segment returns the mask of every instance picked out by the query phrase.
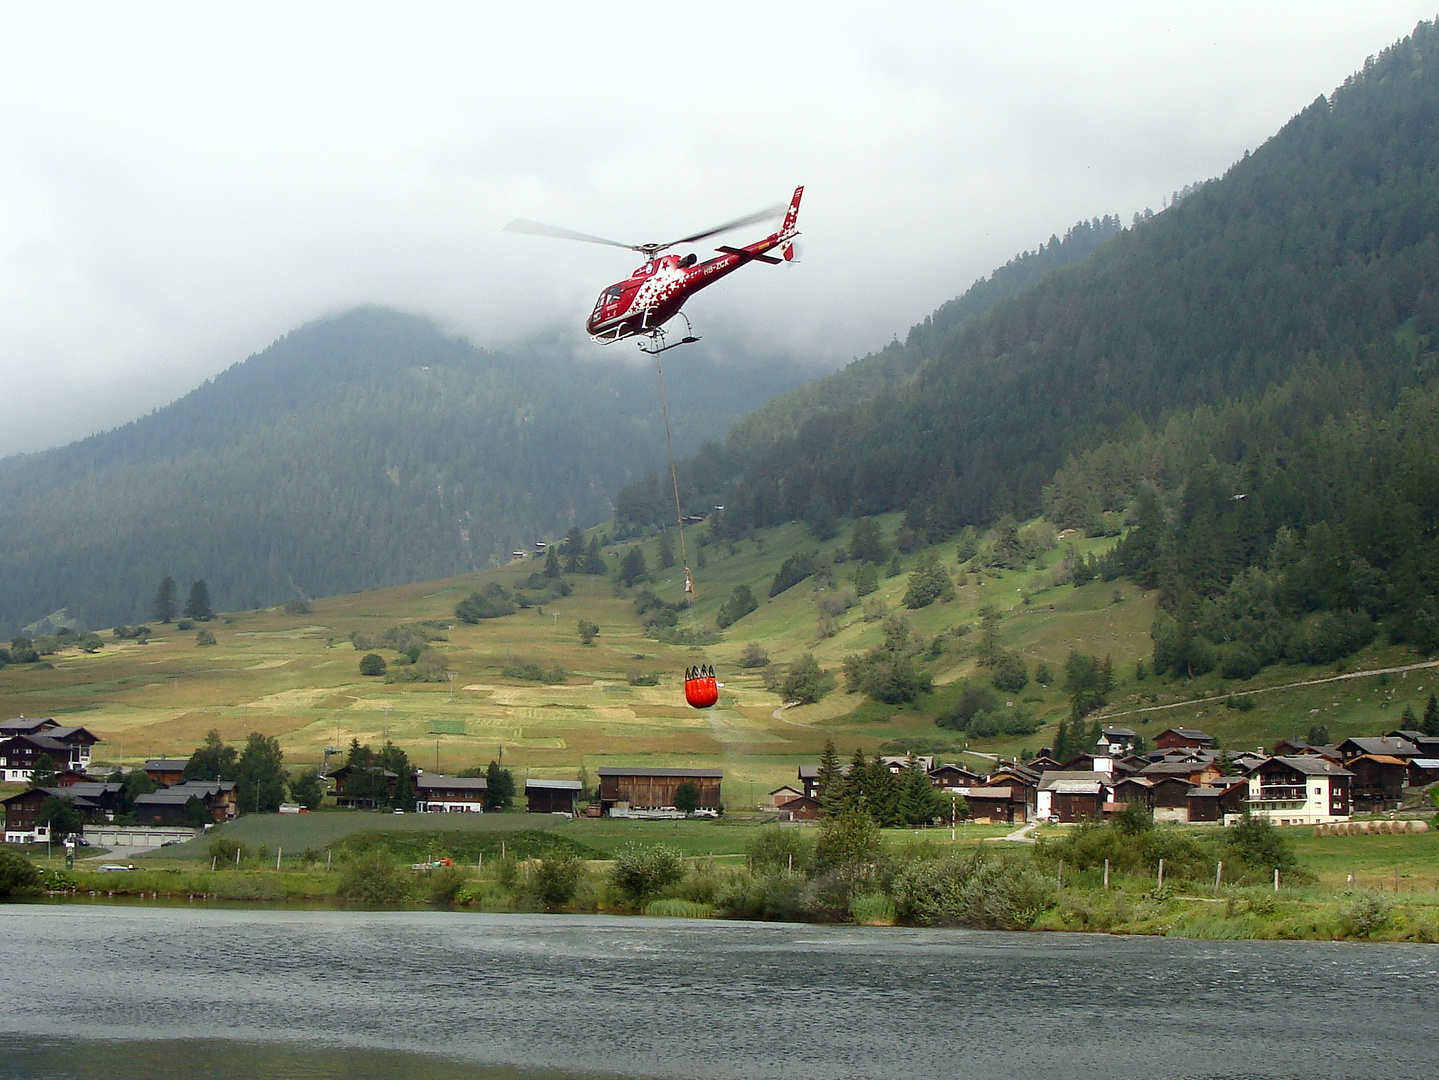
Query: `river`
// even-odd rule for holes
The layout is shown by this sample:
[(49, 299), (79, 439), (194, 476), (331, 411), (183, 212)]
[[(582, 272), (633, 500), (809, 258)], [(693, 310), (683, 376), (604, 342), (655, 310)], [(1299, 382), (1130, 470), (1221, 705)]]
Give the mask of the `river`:
[(76, 904), (0, 904), (0, 969), (6, 989), (0, 1015), (0, 1079), (339, 1080), (614, 1077), (758, 1080), (824, 1078), (1035, 1078), (1426, 1078), (1439, 1063), (1439, 947), (1290, 942), (1238, 942), (596, 917)]

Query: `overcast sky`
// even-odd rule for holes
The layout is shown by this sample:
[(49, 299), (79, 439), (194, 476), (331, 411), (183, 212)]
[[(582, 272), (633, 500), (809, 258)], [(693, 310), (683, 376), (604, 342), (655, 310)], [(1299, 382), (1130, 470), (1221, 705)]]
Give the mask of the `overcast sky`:
[(1291, 0), (1228, 2), (754, 3), (701, 5), (628, 1), (616, 4), (0, 4), (0, 454), (50, 446), (123, 422), (170, 400), (306, 320), (373, 302), (431, 315), (483, 346), (500, 347), (561, 325), (576, 329), (602, 286), (625, 275), (637, 261), (623, 251), (500, 232), (517, 215), (635, 242), (671, 238), (785, 199), (804, 182), (801, 265), (749, 268), (693, 299), (686, 311), (719, 351), (785, 353), (834, 366), (883, 344), (995, 266), (1083, 217), (1155, 208), (1184, 183), (1213, 176), (1438, 8), (1434, 0)]

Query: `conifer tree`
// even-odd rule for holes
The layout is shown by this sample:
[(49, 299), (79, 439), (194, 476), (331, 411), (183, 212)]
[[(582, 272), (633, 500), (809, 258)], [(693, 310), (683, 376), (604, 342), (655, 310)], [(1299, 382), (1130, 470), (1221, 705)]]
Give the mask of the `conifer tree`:
[(1439, 701), (1434, 694), (1430, 694), (1419, 730), (1427, 735), (1439, 736)]
[(833, 800), (835, 813), (870, 813), (867, 788), (868, 778), (868, 763), (862, 748), (857, 748), (850, 760), (848, 772), (839, 788), (839, 795)]
[(187, 618), (199, 621), (208, 621), (214, 618), (207, 585), (204, 579), (197, 579), (191, 586), (183, 614)]
[(583, 561), (583, 572), (592, 575), (601, 575), (605, 573), (606, 569), (600, 547), (600, 541), (598, 536), (591, 536), (586, 554)]
[(905, 825), (927, 825), (947, 809), (945, 802), (935, 788), (927, 773), (917, 760), (911, 757), (902, 776), (900, 808)]
[(844, 777), (841, 772), (835, 746), (832, 739), (827, 739), (818, 770), (815, 788), (816, 798), (825, 813), (833, 813), (842, 793)]
[(157, 588), (151, 603), (151, 620), (166, 624), (173, 621), (176, 613), (177, 597), (177, 588), (174, 579), (167, 575)]

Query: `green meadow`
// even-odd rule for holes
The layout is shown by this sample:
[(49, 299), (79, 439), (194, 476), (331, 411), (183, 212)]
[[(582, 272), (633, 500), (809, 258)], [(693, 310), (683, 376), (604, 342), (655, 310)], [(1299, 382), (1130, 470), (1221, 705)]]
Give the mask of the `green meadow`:
[[(666, 644), (645, 636), (630, 590), (617, 589), (611, 576), (565, 575), (573, 595), (469, 626), (454, 617), (455, 604), (488, 582), (510, 589), (543, 565), (535, 558), (459, 577), (313, 601), (312, 611), (297, 615), (280, 608), (226, 613), (206, 625), (217, 644), (201, 647), (194, 632), (162, 625), (145, 645), (105, 634), (98, 653), (60, 652), (43, 664), (0, 667), (0, 710), (7, 715), (52, 715), (87, 726), (103, 739), (95, 754), (100, 767), (187, 754), (213, 729), (230, 741), (254, 731), (277, 737), (291, 766), (322, 763), (326, 749), (391, 738), (425, 770), (453, 773), (499, 759), (523, 777), (572, 778), (606, 765), (719, 767), (725, 770), (725, 803), (732, 809), (757, 808), (833, 737), (841, 752), (930, 753), (975, 764), (1048, 746), (1067, 707), (1062, 665), (1072, 649), (1112, 659), (1116, 687), (1102, 716), (1150, 735), (1176, 724), (1202, 726), (1231, 748), (1253, 748), (1325, 723), (1333, 739), (1391, 729), (1407, 704), (1419, 711), (1439, 680), (1434, 670), (1364, 674), (1420, 661), (1412, 652), (1377, 643), (1335, 668), (1272, 667), (1254, 679), (1226, 684), (1216, 673), (1194, 681), (1138, 678), (1137, 665), (1150, 654), (1154, 599), (1127, 581), (1045, 587), (1067, 543), (1084, 553), (1103, 551), (1113, 540), (1072, 536), (1023, 570), (961, 572), (954, 542), (932, 549), (957, 581), (954, 599), (909, 612), (902, 605), (912, 555), (869, 596), (822, 626), (817, 601), (849, 588), (856, 564), (838, 561), (833, 590), (807, 579), (770, 599), (770, 579), (786, 557), (802, 551), (840, 552), (849, 531), (821, 545), (799, 523), (700, 545), (702, 529), (689, 529), (686, 540), (698, 593), (680, 628), (709, 627), (736, 585), (749, 585), (761, 605), (704, 648)], [(739, 664), (746, 645), (759, 644), (781, 666), (808, 652), (836, 674), (846, 657), (882, 640), (881, 612), (902, 612), (919, 638), (941, 644), (925, 655), (936, 689), (909, 705), (883, 705), (839, 688), (815, 704), (788, 708), (764, 683), (764, 671)], [(1056, 678), (1002, 697), (1042, 719), (1034, 735), (979, 738), (938, 728), (935, 720), (967, 678), (988, 679), (974, 658), (981, 610), (986, 604), (1000, 612), (999, 642), (1033, 667), (1043, 661)], [(437, 648), (454, 677), (448, 682), (394, 682), (360, 675), (351, 636), (419, 623), (442, 628)], [(682, 569), (660, 570), (657, 538), (607, 546), (607, 566), (638, 545), (653, 572), (649, 588), (671, 603), (682, 598)], [(683, 703), (682, 670), (701, 661), (714, 662), (724, 687), (717, 707), (698, 712)], [(503, 669), (525, 663), (564, 668), (564, 681), (553, 685), (509, 677)], [(575, 627), (582, 618), (601, 627), (593, 645), (582, 645)], [(887, 535), (899, 522), (892, 515), (878, 520)], [(656, 685), (632, 685), (634, 675), (654, 677)]]

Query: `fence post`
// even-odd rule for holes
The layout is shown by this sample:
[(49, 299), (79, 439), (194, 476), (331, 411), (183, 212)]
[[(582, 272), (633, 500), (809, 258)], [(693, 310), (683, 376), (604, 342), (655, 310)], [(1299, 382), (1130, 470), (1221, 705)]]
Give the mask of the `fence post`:
[(1157, 888), (1162, 890), (1164, 882), (1164, 858), (1160, 858), (1158, 866), (1158, 873)]
[(1104, 888), (1107, 890), (1110, 886), (1110, 861), (1107, 857), (1104, 861)]
[(1056, 882), (1058, 888), (1062, 888), (1062, 878), (1064, 866), (1063, 860), (1061, 859), (1058, 864)]
[(1222, 883), (1223, 861), (1219, 860), (1217, 864), (1215, 883), (1215, 892), (1218, 893)]
[(1280, 870), (1277, 866), (1274, 871), (1274, 883), (1273, 888), (1277, 894), (1280, 890), (1280, 885), (1281, 877)]
[(277, 873), (281, 868), (281, 859), (283, 852), (283, 848), (277, 845), (276, 868)]

